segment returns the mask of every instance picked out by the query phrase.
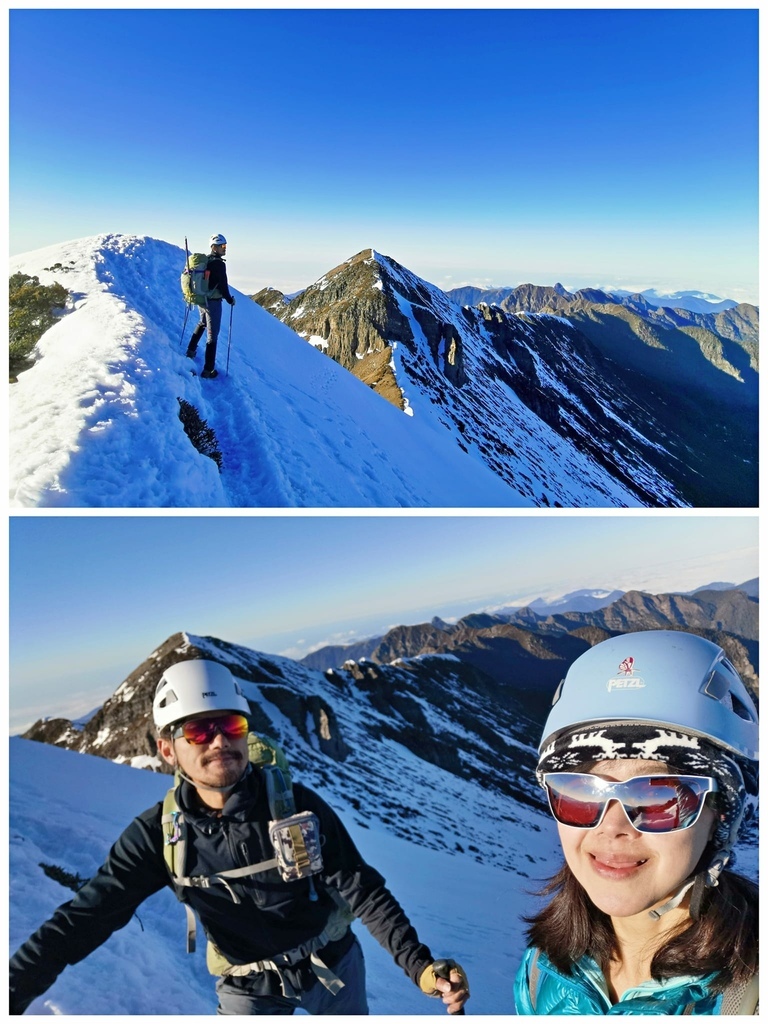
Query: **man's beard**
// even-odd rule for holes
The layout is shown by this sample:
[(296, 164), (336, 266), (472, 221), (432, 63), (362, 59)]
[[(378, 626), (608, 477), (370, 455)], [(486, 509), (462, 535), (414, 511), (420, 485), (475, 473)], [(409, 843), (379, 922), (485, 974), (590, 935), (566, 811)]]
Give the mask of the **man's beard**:
[(223, 760), (220, 754), (210, 756), (204, 759), (201, 764), (201, 781), (221, 787), (233, 786), (242, 778), (244, 771), (243, 755), (236, 751), (228, 751), (226, 756)]

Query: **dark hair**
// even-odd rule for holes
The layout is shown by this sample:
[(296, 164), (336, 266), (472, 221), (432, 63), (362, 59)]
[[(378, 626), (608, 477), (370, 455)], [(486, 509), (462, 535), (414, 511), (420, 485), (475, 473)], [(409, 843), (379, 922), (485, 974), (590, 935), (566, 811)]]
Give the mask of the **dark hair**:
[[(688, 974), (707, 974), (717, 971), (722, 972), (712, 985), (713, 990), (722, 990), (733, 981), (746, 982), (758, 969), (758, 886), (734, 872), (726, 871), (721, 874), (718, 886), (705, 891), (699, 918), (682, 923), (655, 954), (651, 963), (651, 976), (657, 980)], [(574, 964), (585, 955), (591, 956), (603, 971), (607, 971), (611, 958), (619, 951), (610, 917), (595, 906), (568, 866), (564, 865), (537, 895), (554, 897), (542, 911), (524, 919), (529, 925), (527, 933), (529, 944), (539, 948), (562, 974), (571, 975)]]

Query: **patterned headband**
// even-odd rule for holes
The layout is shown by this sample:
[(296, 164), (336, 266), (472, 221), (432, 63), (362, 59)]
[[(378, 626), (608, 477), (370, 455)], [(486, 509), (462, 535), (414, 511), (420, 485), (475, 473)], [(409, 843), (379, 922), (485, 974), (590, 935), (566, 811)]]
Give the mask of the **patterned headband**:
[(737, 761), (722, 750), (702, 737), (665, 728), (634, 723), (613, 723), (609, 725), (583, 724), (561, 734), (542, 751), (536, 771), (538, 783), (542, 785), (544, 772), (577, 771), (585, 763), (619, 759), (655, 760), (664, 762), (676, 773), (714, 777), (718, 783), (718, 811), (722, 818), (713, 837), (717, 849), (729, 851), (735, 843), (744, 814), (747, 797), (744, 777)]

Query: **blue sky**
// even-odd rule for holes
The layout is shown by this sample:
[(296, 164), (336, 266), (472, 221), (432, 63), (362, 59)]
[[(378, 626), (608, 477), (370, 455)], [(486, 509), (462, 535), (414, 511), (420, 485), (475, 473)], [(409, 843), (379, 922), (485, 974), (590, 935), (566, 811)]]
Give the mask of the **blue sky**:
[(757, 520), (755, 516), (633, 515), (609, 516), (322, 516), (29, 516), (10, 519), (10, 675), (11, 727), (26, 726), (41, 715), (80, 715), (100, 703), (167, 637), (178, 631), (210, 635), (272, 653), (299, 655), (322, 642), (342, 642), (383, 632), (394, 624), (426, 621), (437, 613), (447, 618), (506, 602), (523, 603), (542, 595), (554, 597), (579, 588), (687, 590), (718, 581), (741, 583), (757, 575)]
[(442, 287), (521, 283), (700, 289), (757, 302), (757, 10), (13, 10), (11, 14), (11, 252), (16, 253), (104, 231), (147, 234), (200, 250), (213, 230), (228, 235), (230, 279), (247, 292), (270, 283), (288, 292), (305, 286), (360, 250), (371, 246)]

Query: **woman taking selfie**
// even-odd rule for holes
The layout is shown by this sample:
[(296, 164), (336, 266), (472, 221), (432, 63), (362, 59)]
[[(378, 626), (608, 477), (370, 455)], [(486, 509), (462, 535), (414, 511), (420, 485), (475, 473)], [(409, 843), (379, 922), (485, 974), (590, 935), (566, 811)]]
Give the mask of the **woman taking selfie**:
[(726, 869), (741, 823), (754, 811), (757, 788), (758, 724), (754, 701), (718, 645), (684, 632), (649, 631), (612, 638), (592, 648), (574, 662), (556, 694), (539, 749), (538, 776), (556, 821), (565, 864), (542, 893), (554, 897), (542, 911), (527, 920), (529, 945), (517, 976), (515, 996), (518, 1014), (754, 1014), (757, 1002), (758, 889), (754, 883)]

